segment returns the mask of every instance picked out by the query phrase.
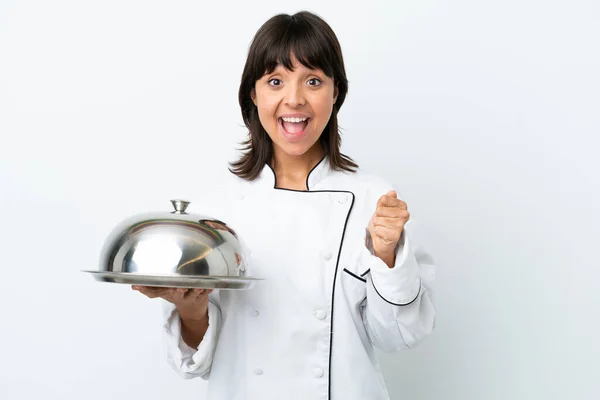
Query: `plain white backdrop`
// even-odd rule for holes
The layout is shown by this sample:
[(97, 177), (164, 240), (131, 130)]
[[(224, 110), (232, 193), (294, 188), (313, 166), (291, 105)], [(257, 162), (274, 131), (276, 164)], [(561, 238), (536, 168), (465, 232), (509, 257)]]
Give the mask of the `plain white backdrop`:
[(599, 199), (600, 69), (600, 7), (595, 0), (554, 1), (516, 0), (485, 2), (471, 0), (371, 1), (363, 2), (282, 1), (224, 2), (123, 0), (88, 1), (0, 1), (0, 399), (203, 399), (204, 382), (196, 380), (183, 381), (167, 366), (160, 330), (160, 305), (125, 286), (99, 283), (79, 270), (96, 268), (100, 248), (108, 231), (123, 218), (142, 211), (168, 209), (170, 198), (194, 198), (217, 186), (245, 133), (237, 102), (237, 89), (248, 46), (257, 28), (272, 15), (307, 9), (318, 13), (332, 25), (342, 44), (351, 87), (340, 115), (344, 151), (365, 168), (396, 184), (425, 235), (425, 244), (437, 260), (438, 325), (433, 335), (416, 350), (380, 355), (392, 399), (447, 400), (594, 400), (600, 393)]

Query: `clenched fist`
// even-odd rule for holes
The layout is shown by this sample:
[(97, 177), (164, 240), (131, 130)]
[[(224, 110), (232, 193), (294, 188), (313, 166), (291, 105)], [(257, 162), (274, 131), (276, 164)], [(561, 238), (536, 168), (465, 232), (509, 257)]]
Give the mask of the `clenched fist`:
[(407, 204), (403, 201), (397, 198), (397, 193), (393, 190), (380, 197), (375, 211), (368, 226), (368, 230), (370, 237), (370, 246), (375, 256), (381, 258), (390, 268), (394, 267), (396, 250), (406, 223), (408, 222), (410, 215), (407, 209)]

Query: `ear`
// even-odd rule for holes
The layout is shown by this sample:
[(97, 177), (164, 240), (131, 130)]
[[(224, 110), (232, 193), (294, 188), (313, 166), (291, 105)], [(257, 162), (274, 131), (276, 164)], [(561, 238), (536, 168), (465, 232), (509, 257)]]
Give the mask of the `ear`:
[(256, 106), (257, 101), (256, 100), (256, 93), (254, 88), (252, 88), (251, 91), (250, 96), (255, 106)]
[(338, 86), (336, 84), (334, 91), (333, 99), (333, 103), (335, 104), (337, 100), (339, 92)]

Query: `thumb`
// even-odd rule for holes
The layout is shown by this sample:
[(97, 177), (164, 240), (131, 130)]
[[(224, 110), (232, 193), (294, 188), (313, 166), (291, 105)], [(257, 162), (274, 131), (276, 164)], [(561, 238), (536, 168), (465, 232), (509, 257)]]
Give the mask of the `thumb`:
[(386, 192), (386, 196), (391, 196), (395, 198), (397, 198), (397, 192), (394, 190), (392, 190), (387, 193)]

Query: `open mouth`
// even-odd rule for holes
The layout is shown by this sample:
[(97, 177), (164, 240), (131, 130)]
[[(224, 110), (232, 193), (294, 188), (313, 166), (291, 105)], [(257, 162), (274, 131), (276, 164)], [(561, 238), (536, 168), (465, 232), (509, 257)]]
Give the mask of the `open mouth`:
[(292, 136), (299, 136), (303, 134), (311, 118), (303, 117), (284, 117), (278, 119), (279, 124), (281, 125), (285, 133)]

